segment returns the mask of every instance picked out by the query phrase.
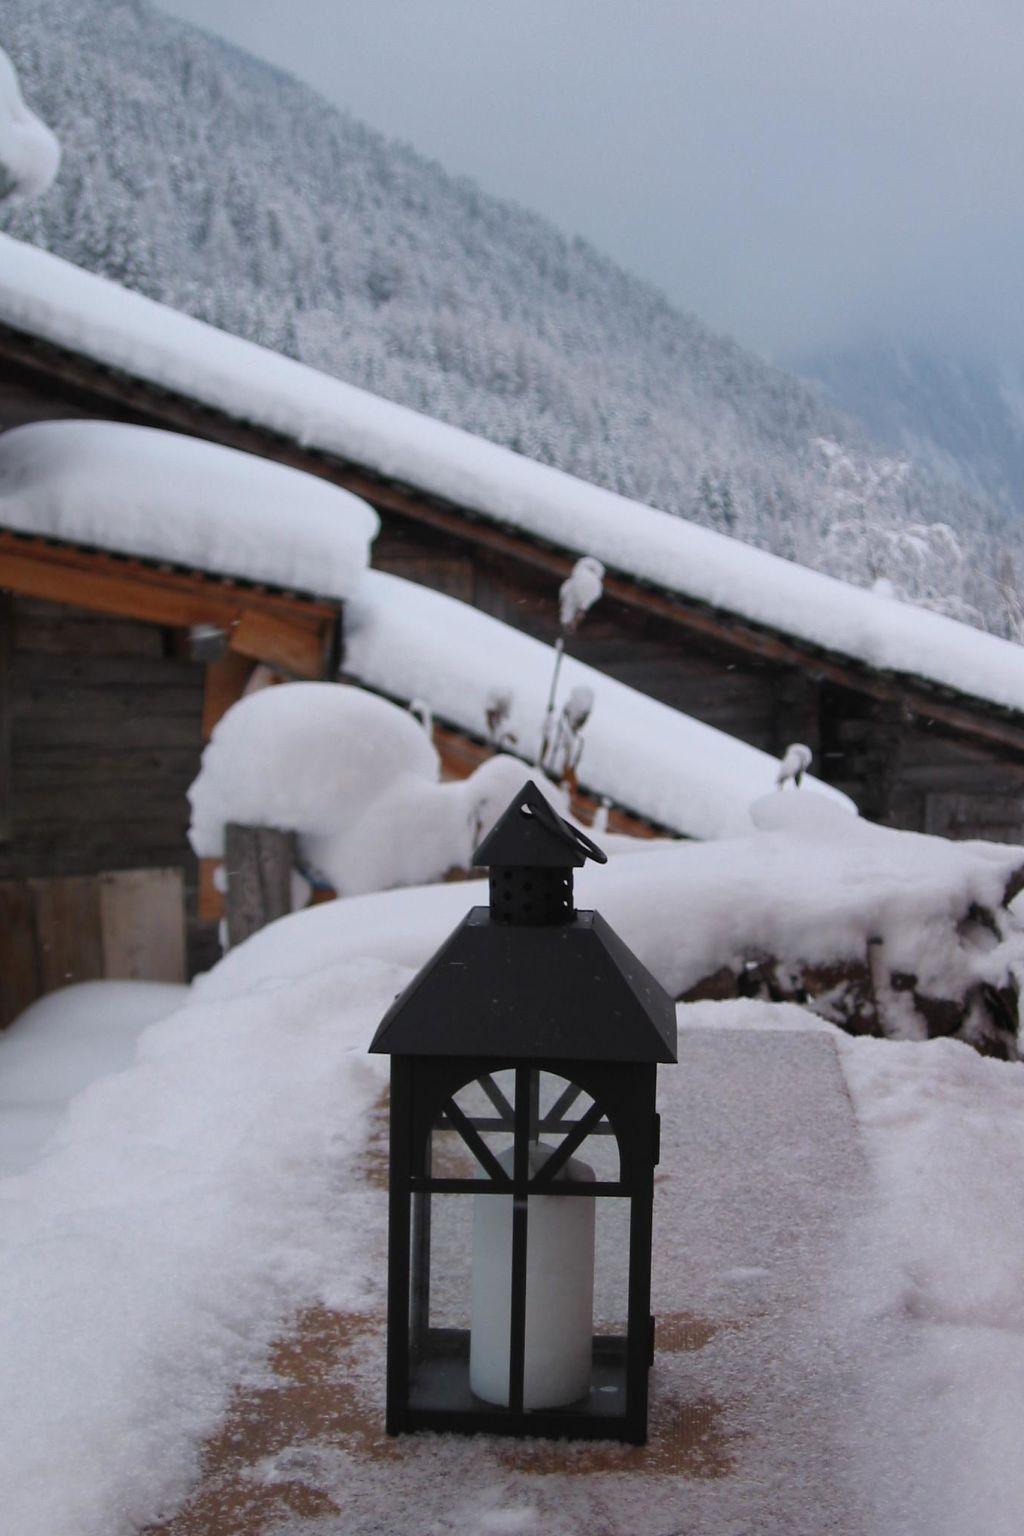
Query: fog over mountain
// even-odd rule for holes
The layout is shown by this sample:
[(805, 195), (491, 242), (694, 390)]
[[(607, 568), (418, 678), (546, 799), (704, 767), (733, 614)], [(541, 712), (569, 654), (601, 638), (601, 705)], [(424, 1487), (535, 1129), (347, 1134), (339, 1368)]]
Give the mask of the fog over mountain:
[(898, 342), (887, 336), (794, 356), (793, 369), (822, 384), (830, 401), (862, 421), (874, 439), (895, 451), (906, 453), (999, 503), (1017, 517), (1024, 517), (1024, 365), (951, 342)]
[[(19, 71), (26, 98), (63, 141), (62, 174), (45, 198), (0, 212), (0, 227), (195, 316), (604, 486), (862, 583), (885, 579), (893, 592), (1002, 629), (1008, 621), (998, 592), (1012, 538), (996, 504), (962, 481), (910, 467), (877, 448), (819, 390), (769, 365), (671, 306), (662, 295), (530, 212), (495, 198), (352, 119), (282, 72), (137, 0), (4, 0), (0, 39)], [(963, 552), (926, 525), (953, 525)]]

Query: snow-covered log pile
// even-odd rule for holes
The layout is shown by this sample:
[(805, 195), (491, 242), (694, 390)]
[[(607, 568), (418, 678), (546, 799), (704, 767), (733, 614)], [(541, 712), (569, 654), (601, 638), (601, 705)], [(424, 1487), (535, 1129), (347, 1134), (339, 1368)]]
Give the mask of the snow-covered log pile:
[(891, 830), (845, 814), (818, 797), (785, 790), (756, 803), (750, 814), (762, 835), (678, 852), (678, 874), (684, 877), (671, 898), (681, 944), (666, 930), (659, 937), (657, 966), (680, 999), (751, 997), (800, 1003), (851, 1033), (910, 1039), (956, 1036), (994, 1055), (1018, 1055), (1018, 999), (1024, 972), (1024, 916), (1015, 914), (1011, 902), (1024, 885), (1024, 849), (998, 844), (960, 842)]
[(240, 700), (217, 725), (189, 795), (192, 811), (190, 839), (198, 855), (222, 858), (226, 824), (276, 827), (296, 834), (299, 859), (304, 872), (349, 896), (442, 879), (450, 870), (467, 871), (476, 845), (521, 787), (530, 771), (517, 759), (502, 755), (487, 760), (463, 782), (441, 784), (439, 758), (423, 727), (412, 714), (358, 688), (328, 683), (295, 683), (261, 689)]
[(0, 47), (0, 202), (8, 198), (28, 199), (40, 195), (48, 189), (56, 177), (61, 157), (60, 145), (55, 135), (27, 106), (22, 96), (17, 74), (7, 54)]
[[(806, 791), (782, 790), (751, 807), (756, 830), (745, 836), (704, 843), (649, 844), (642, 853), (624, 852), (623, 839), (607, 867), (578, 873), (576, 904), (599, 909), (677, 999), (755, 997), (801, 1001), (820, 1016), (852, 1032), (906, 1039), (953, 1036), (1002, 1057), (1018, 1056), (1017, 1002), (1024, 973), (1024, 914), (1015, 914), (1013, 898), (1024, 881), (1024, 849), (1006, 845), (954, 841), (878, 827)], [(302, 975), (292, 955), (301, 951), (307, 963), (326, 965), (346, 956), (365, 955), (418, 968), (472, 905), (488, 900), (482, 882), (387, 892), (331, 904), (281, 920), (252, 939), (199, 984), (216, 991), (231, 985), (236, 963), (250, 976)]]

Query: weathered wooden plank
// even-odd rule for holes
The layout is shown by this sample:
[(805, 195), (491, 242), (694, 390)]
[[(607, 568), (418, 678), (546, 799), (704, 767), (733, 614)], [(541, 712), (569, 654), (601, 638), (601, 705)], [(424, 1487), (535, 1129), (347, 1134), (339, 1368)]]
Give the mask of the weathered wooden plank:
[(1019, 842), (1024, 831), (1024, 818), (1019, 797), (994, 797), (984, 794), (940, 792), (924, 794), (924, 832), (957, 839), (979, 837), (996, 841)]
[[(118, 823), (143, 822), (151, 818), (166, 825), (186, 827), (188, 820), (188, 808), (185, 798), (186, 785), (178, 785), (178, 792), (168, 804), (168, 789), (164, 782), (143, 777), (82, 785), (71, 776), (62, 784), (40, 784), (33, 779), (18, 785), (13, 825), (18, 836), (40, 825), (78, 822), (86, 809), (94, 823), (105, 822), (113, 831)], [(87, 806), (84, 802), (86, 789), (88, 793)]]
[(108, 721), (115, 727), (119, 720), (135, 718), (145, 707), (146, 713), (164, 718), (201, 717), (202, 699), (201, 677), (173, 676), (177, 669), (173, 663), (166, 664), (172, 678), (163, 677), (160, 687), (148, 688), (144, 679), (135, 678), (125, 681), (104, 680), (100, 669), (98, 675), (73, 677), (55, 668), (45, 683), (38, 679), (29, 682), (25, 677), (18, 658), (14, 669), (13, 714), (18, 722), (53, 721), (73, 722), (78, 717)]
[(429, 587), (471, 605), (474, 600), (475, 578), (472, 558), (464, 554), (410, 550), (407, 542), (382, 545), (378, 539), (374, 546), (374, 568)]
[(0, 844), (8, 841), (11, 835), (12, 813), (12, 717), (13, 701), (12, 668), (13, 613), (10, 595), (0, 589)]
[(26, 881), (0, 881), (0, 1029), (5, 1028), (40, 994), (41, 987), (38, 960), (34, 899)]
[(802, 743), (810, 748), (814, 765), (813, 771), (817, 773), (821, 754), (821, 731), (822, 691), (819, 679), (811, 674), (789, 670), (776, 674), (773, 692), (774, 737), (773, 750), (780, 757), (791, 743)]
[(927, 789), (951, 792), (959, 791), (997, 796), (1011, 795), (1024, 796), (1024, 769), (1015, 764), (992, 761), (981, 766), (971, 761), (932, 763), (924, 762), (905, 762), (901, 772), (901, 781), (904, 786), (917, 790)]
[(71, 983), (103, 977), (103, 963), (98, 890), (95, 880), (87, 877), (35, 879), (29, 882), (35, 906), (39, 972), (41, 992), (45, 993)]
[(31, 755), (19, 754), (19, 769), (38, 786), (65, 784), (71, 779), (82, 786), (143, 779), (175, 786), (188, 785), (196, 772), (198, 761), (194, 746), (156, 750), (140, 747), (119, 750), (113, 745), (87, 753), (78, 753), (73, 745), (57, 743), (36, 748)]
[(18, 595), (13, 600), (15, 619), (15, 648), (24, 653), (57, 656), (108, 655), (113, 656), (162, 657), (164, 653), (163, 631), (159, 626), (97, 614), (90, 611)]
[(309, 680), (319, 680), (325, 676), (331, 648), (333, 617), (330, 623), (308, 624), (258, 611), (244, 611), (230, 631), (228, 643), (232, 650), (256, 661), (263, 661), (296, 677)]
[(168, 868), (107, 872), (98, 877), (103, 973), (107, 978), (179, 982), (186, 980), (184, 883), (181, 869)]
[(294, 861), (294, 834), (265, 827), (252, 827), (229, 823), (225, 833), (225, 865), (227, 880), (227, 929), (229, 946), (234, 947), (270, 922), (291, 912), (291, 874)]
[(15, 759), (43, 747), (52, 747), (64, 742), (82, 749), (108, 748), (114, 745), (121, 749), (176, 749), (194, 746), (198, 757), (201, 740), (201, 700), (197, 700), (194, 712), (169, 715), (122, 714), (115, 723), (108, 718), (97, 718), (87, 713), (79, 716), (62, 731), (61, 721), (52, 716), (24, 717), (18, 711), (15, 728)]
[(119, 829), (112, 826), (70, 825), (66, 822), (32, 827), (0, 849), (0, 878), (92, 874), (108, 869), (140, 867), (140, 860), (152, 861), (153, 867), (180, 866), (187, 868), (191, 855), (186, 845), (184, 824), (144, 821), (124, 821)]
[(110, 654), (85, 650), (73, 655), (29, 651), (19, 648), (16, 657), (16, 671), (20, 687), (27, 692), (38, 690), (53, 691), (55, 678), (64, 686), (87, 692), (94, 689), (111, 690), (121, 694), (134, 690), (143, 690), (159, 695), (162, 708), (165, 694), (170, 701), (179, 692), (202, 688), (203, 664), (159, 655)]

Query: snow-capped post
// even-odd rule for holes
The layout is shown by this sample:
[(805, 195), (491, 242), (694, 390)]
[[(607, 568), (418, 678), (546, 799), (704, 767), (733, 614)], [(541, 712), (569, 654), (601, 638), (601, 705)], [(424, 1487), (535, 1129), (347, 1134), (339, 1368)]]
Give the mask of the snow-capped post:
[(387, 1429), (391, 1435), (414, 1430), (646, 1441), (648, 1372), (654, 1355), (650, 1300), (653, 1179), (660, 1152), (655, 1097), (657, 1063), (676, 1061), (675, 1009), (668, 995), (598, 913), (573, 906), (573, 869), (607, 858), (581, 831), (558, 816), (536, 785), (528, 781), (474, 854), (474, 865), (489, 866), (489, 907), (475, 907), (388, 1010), (369, 1049), (391, 1056)]
[(514, 704), (514, 692), (510, 689), (499, 685), (490, 689), (485, 700), (485, 716), (488, 738), (493, 746), (499, 751), (516, 743), (516, 734), (506, 729)]
[(420, 723), (428, 739), (432, 741), (434, 732), (434, 717), (432, 708), (428, 702), (420, 698), (414, 698), (409, 705), (409, 711)]
[(567, 636), (575, 632), (585, 615), (602, 595), (605, 571), (602, 563), (594, 557), (585, 556), (577, 560), (570, 574), (562, 584), (559, 593), (560, 632), (555, 645), (555, 660), (551, 684), (542, 728), (540, 753), (537, 758), (537, 766), (547, 767), (554, 743), (557, 690), (560, 670)]
[(552, 743), (545, 765), (557, 782), (571, 790), (576, 788), (576, 772), (583, 749), (583, 730), (592, 712), (594, 701), (593, 691), (587, 684), (573, 687), (559, 715)]
[(813, 756), (810, 748), (803, 743), (794, 743), (788, 746), (780, 764), (776, 782), (780, 790), (789, 782), (796, 788), (800, 787), (804, 773), (809, 769)]
[(291, 881), (295, 855), (295, 839), (292, 833), (265, 826), (257, 827), (228, 823), (225, 828), (226, 916), (228, 946), (232, 949), (263, 927), (292, 911)]

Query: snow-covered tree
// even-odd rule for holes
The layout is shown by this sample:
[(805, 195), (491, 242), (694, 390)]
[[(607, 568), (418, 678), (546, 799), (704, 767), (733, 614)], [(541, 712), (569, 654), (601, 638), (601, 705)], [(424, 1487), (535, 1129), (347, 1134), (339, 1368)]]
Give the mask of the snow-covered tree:
[(55, 135), (25, 103), (14, 66), (7, 54), (0, 47), (0, 202), (9, 199), (29, 199), (40, 195), (52, 185), (60, 165), (60, 146)]
[[(602, 486), (864, 585), (887, 576), (907, 598), (1005, 626), (995, 578), (1000, 551), (1021, 559), (1021, 535), (1006, 518), (962, 487), (870, 450), (852, 425), (810, 388), (676, 310), (656, 291), (518, 206), (502, 202), (346, 117), (296, 81), (138, 0), (61, 0), (59, 28), (39, 0), (3, 0), (3, 36), (35, 110), (53, 124), (64, 145), (65, 169), (44, 199), (0, 204), (0, 228), (205, 320)], [(965, 559), (951, 570), (933, 527), (952, 529)], [(890, 570), (892, 540), (898, 544), (898, 574)]]

